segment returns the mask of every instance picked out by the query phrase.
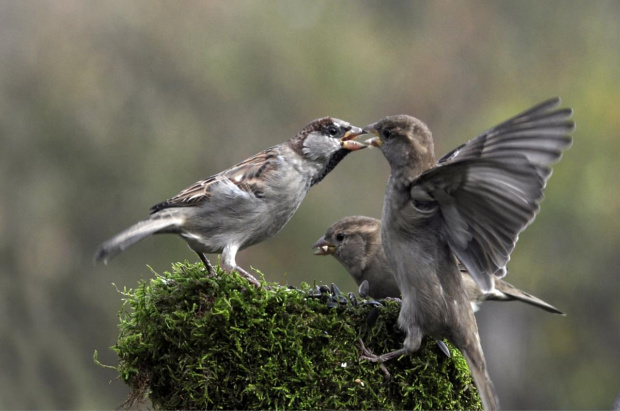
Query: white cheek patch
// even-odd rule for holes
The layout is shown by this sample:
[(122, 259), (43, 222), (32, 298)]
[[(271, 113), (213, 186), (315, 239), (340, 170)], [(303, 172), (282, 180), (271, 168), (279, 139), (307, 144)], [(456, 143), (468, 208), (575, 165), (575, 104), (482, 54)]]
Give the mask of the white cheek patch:
[(306, 157), (313, 160), (325, 159), (329, 157), (340, 148), (340, 141), (336, 138), (331, 138), (315, 133), (311, 133), (305, 139), (303, 148), (303, 152)]

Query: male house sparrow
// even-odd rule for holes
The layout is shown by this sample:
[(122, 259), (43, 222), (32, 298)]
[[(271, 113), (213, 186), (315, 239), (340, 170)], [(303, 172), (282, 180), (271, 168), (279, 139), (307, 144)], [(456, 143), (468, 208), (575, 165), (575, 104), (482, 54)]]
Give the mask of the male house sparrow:
[(406, 333), (404, 349), (376, 357), (363, 347), (366, 359), (382, 362), (419, 348), (423, 335), (449, 339), (464, 354), (486, 410), (497, 409), (498, 404), (492, 383), (489, 378), (473, 311), (468, 301), (464, 283), (454, 256), (462, 262), (483, 292), (493, 292), (495, 277), (502, 277), (519, 233), (536, 217), (546, 182), (551, 173), (550, 167), (571, 144), (570, 132), (574, 130), (571, 109), (554, 109), (561, 101), (556, 98), (544, 102), (496, 126), (445, 155), (436, 165), (432, 136), (427, 126), (418, 119), (404, 115), (390, 116), (368, 126), (363, 130), (378, 136), (366, 142), (380, 148), (390, 165), (391, 171), (384, 201), (382, 221), (382, 241), (386, 255), (402, 294), (402, 304), (399, 316), (399, 325)]
[(278, 233), (295, 213), (311, 186), (318, 183), (350, 152), (367, 146), (351, 140), (362, 133), (361, 129), (339, 119), (325, 117), (311, 122), (292, 138), (285, 142), (267, 149), (225, 171), (198, 182), (182, 191), (174, 197), (152, 207), (150, 217), (135, 224), (102, 244), (95, 255), (95, 261), (107, 261), (150, 234), (168, 233), (180, 235), (199, 256), (210, 273), (215, 272), (204, 254), (209, 253), (222, 253), (221, 263), (226, 272), (236, 270), (254, 284), (260, 285), (255, 278), (236, 264), (235, 258), (237, 251), (258, 243)]
[[(389, 297), (399, 298), (401, 294), (391, 269), (386, 258), (381, 241), (381, 221), (374, 218), (362, 216), (349, 216), (338, 220), (327, 229), (324, 235), (313, 245), (315, 255), (331, 255), (342, 264), (360, 287), (363, 281), (368, 281), (368, 295), (378, 299)], [(474, 312), (478, 310), (480, 304), (486, 301), (520, 301), (555, 314), (565, 314), (558, 309), (534, 296), (522, 291), (510, 284), (500, 279), (495, 279), (495, 290), (487, 295), (483, 293), (463, 266), (459, 265), (464, 287)]]

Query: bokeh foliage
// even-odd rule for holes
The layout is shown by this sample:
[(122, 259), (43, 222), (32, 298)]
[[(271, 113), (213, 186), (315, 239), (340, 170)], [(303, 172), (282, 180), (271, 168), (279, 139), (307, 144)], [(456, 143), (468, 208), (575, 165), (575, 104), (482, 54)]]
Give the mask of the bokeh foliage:
[[(88, 409), (115, 408), (128, 394), (114, 373), (92, 365), (92, 349), (98, 349), (103, 363), (115, 363), (115, 354), (106, 349), (115, 343), (119, 296), (110, 283), (134, 287), (138, 280), (153, 277), (146, 264), (162, 273), (174, 261), (196, 258), (179, 239), (163, 236), (143, 241), (106, 267), (92, 267), (92, 254), (100, 242), (146, 215), (150, 206), (264, 148), (286, 140), (312, 119), (331, 114), (361, 127), (387, 114), (408, 113), (425, 121), (433, 131), (438, 155), (534, 103), (559, 94), (575, 111), (577, 125), (574, 146), (554, 169), (538, 219), (521, 236), (509, 265), (509, 281), (568, 312), (563, 319), (514, 304), (488, 304), (478, 316), (487, 361), (503, 407), (510, 409), (608, 409), (619, 389), (620, 304), (618, 270), (620, 266), (620, 162), (620, 4), (617, 0), (429, 1), (199, 1), (169, 2), (152, 0), (89, 2), (74, 0), (0, 1), (0, 333), (0, 408)], [(380, 217), (388, 168), (377, 149), (352, 154), (310, 193), (290, 223), (275, 238), (240, 253), (237, 260), (245, 269), (254, 266), (269, 274), (266, 279), (295, 285), (314, 281), (339, 284), (345, 292), (356, 288), (336, 261), (314, 257), (309, 247), (335, 219), (354, 214)]]

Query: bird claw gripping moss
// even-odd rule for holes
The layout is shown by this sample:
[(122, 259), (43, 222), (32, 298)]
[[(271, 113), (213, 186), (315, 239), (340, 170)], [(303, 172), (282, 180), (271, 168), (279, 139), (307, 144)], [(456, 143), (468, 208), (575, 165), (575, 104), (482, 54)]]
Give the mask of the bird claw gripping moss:
[[(400, 298), (387, 297), (379, 301), (375, 300), (365, 300), (359, 301), (354, 294), (350, 292), (345, 296), (336, 284), (332, 283), (331, 286), (324, 285), (316, 286), (308, 292), (308, 298), (316, 298), (327, 304), (328, 308), (335, 308), (349, 304), (355, 307), (359, 305), (367, 305), (375, 307), (368, 313), (367, 323), (369, 327), (373, 327), (379, 317), (380, 311), (379, 307), (383, 307), (385, 302), (394, 302), (401, 304), (402, 302)], [(447, 358), (451, 357), (450, 351), (445, 343), (441, 340), (437, 340), (436, 345)], [(378, 357), (371, 353), (364, 345), (363, 341), (359, 339), (362, 346), (362, 354), (361, 358), (367, 359)], [(359, 292), (361, 297), (365, 298), (367, 284), (366, 280), (360, 285)], [(381, 361), (377, 361), (381, 363), (381, 368), (387, 379), (391, 376)]]
[(334, 308), (350, 304), (354, 306), (358, 306), (358, 299), (351, 293), (349, 293), (345, 296), (336, 285), (332, 283), (331, 286), (324, 285), (316, 286), (308, 292), (308, 297), (318, 299), (327, 304), (328, 308)]

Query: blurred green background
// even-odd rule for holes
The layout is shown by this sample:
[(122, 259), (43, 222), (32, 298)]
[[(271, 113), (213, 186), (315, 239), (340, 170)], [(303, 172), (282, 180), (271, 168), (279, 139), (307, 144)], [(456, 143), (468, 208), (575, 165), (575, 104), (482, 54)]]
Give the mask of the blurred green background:
[[(537, 221), (522, 234), (511, 261), (507, 280), (567, 311), (568, 317), (553, 316), (518, 303), (488, 303), (478, 316), (487, 360), (504, 409), (609, 409), (620, 387), (620, 183), (620, 1), (361, 1), (198, 1), (0, 1), (0, 374), (0, 409), (89, 409), (118, 407), (128, 393), (113, 371), (93, 365), (93, 350), (98, 349), (102, 363), (116, 364), (116, 355), (107, 348), (116, 342), (117, 314), (123, 300), (112, 285), (134, 287), (139, 279), (153, 277), (147, 265), (162, 273), (175, 261), (198, 260), (181, 239), (169, 235), (147, 239), (106, 266), (93, 266), (92, 256), (99, 243), (147, 215), (149, 207), (191, 184), (290, 137), (314, 118), (329, 115), (363, 126), (388, 114), (409, 113), (425, 121), (434, 133), (438, 155), (533, 104), (558, 94), (574, 110), (578, 126), (573, 147), (556, 167)], [(380, 217), (388, 167), (379, 150), (365, 150), (350, 156), (310, 193), (294, 217), (279, 235), (238, 255), (239, 265), (261, 269), (270, 281), (335, 283), (348, 292), (356, 288), (335, 259), (314, 257), (309, 246), (339, 217), (356, 214)]]

